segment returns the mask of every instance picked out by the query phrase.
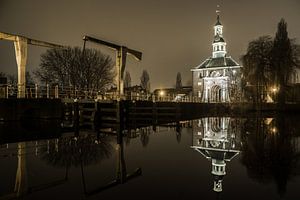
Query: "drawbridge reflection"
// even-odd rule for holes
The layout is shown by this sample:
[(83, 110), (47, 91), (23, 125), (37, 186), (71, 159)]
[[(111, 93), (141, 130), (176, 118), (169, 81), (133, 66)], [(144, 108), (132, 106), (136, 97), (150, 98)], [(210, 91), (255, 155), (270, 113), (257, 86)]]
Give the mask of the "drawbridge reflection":
[(97, 194), (102, 191), (119, 185), (119, 184), (123, 184), (130, 180), (139, 176), (143, 173), (141, 168), (136, 168), (132, 173), (128, 173), (127, 171), (125, 158), (124, 151), (123, 131), (118, 131), (116, 135), (116, 140), (115, 147), (117, 162), (115, 179), (114, 179), (106, 184), (102, 185), (99, 186), (94, 189), (88, 189), (85, 176), (84, 170), (84, 166), (85, 165), (81, 164), (81, 169), (82, 181), (85, 195), (89, 196)]
[(194, 121), (193, 130), (193, 139), (191, 147), (202, 155), (207, 159), (211, 161), (212, 168), (211, 173), (213, 176), (213, 190), (216, 192), (223, 192), (222, 183), (223, 179), (226, 174), (226, 163), (232, 160), (236, 156), (240, 153), (241, 148), (240, 129), (240, 120), (234, 119), (227, 117), (210, 117), (208, 118), (204, 118)]

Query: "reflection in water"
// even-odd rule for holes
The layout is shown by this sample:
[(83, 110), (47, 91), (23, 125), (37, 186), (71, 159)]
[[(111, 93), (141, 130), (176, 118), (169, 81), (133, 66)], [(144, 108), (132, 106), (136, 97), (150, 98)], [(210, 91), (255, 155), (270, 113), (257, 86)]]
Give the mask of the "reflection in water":
[(126, 182), (141, 175), (143, 173), (142, 172), (141, 168), (136, 168), (136, 170), (131, 173), (127, 173), (124, 151), (123, 131), (119, 131), (117, 134), (116, 142), (115, 147), (117, 160), (116, 175), (115, 179), (108, 183), (100, 186), (95, 189), (89, 190), (87, 188), (86, 179), (85, 177), (83, 165), (81, 165), (82, 179), (85, 194), (89, 196), (94, 195), (100, 192), (109, 188), (117, 186)]
[(22, 195), (27, 192), (27, 188), (28, 184), (27, 179), (26, 160), (26, 148), (25, 150), (26, 145), (25, 142), (22, 142), (18, 143), (18, 151), (17, 155), (18, 159), (18, 163), (15, 183), (14, 192), (17, 197), (23, 196)]
[(217, 192), (222, 192), (222, 182), (223, 178), (226, 174), (226, 162), (228, 162), (238, 154), (239, 154), (241, 146), (240, 137), (240, 126), (239, 120), (233, 119), (226, 117), (212, 117), (210, 118), (204, 118), (194, 121), (193, 132), (193, 144), (191, 147), (203, 155), (207, 159), (211, 160), (212, 166), (212, 170), (211, 172), (214, 177), (213, 191)]
[[(150, 162), (148, 156), (156, 156), (159, 151), (149, 151), (155, 149), (165, 149), (168, 142), (176, 139), (178, 143), (171, 148), (176, 149), (182, 145), (186, 145), (190, 137), (186, 128), (193, 127), (192, 148), (211, 161), (213, 180), (213, 190), (219, 195), (222, 190), (226, 173), (226, 164), (240, 153), (241, 162), (234, 162), (234, 166), (238, 173), (245, 173), (245, 167), (248, 175), (240, 176), (245, 178), (238, 180), (236, 184), (242, 183), (248, 191), (258, 188), (253, 186), (253, 180), (263, 184), (276, 182), (278, 193), (282, 196), (288, 191), (288, 195), (297, 195), (289, 185), (293, 184), (293, 180), (299, 181), (300, 169), (300, 124), (298, 118), (277, 115), (267, 118), (260, 117), (252, 118), (209, 117), (192, 121), (193, 126), (188, 122), (179, 122), (156, 127), (157, 133), (152, 132), (152, 127), (130, 130), (119, 132), (101, 134), (82, 132), (76, 137), (72, 132), (59, 137), (55, 133), (56, 139), (49, 139), (55, 136), (50, 136), (43, 140), (28, 142), (21, 142), (25, 140), (31, 140), (37, 136), (23, 138), (19, 136), (16, 141), (14, 133), (10, 139), (8, 132), (4, 135), (8, 140), (0, 140), (14, 142), (10, 144), (1, 145), (0, 154), (3, 159), (1, 163), (8, 162), (7, 166), (12, 167), (13, 179), (11, 183), (3, 181), (0, 193), (11, 193), (0, 198), (8, 199), (22, 197), (32, 198), (28, 194), (64, 184), (61, 188), (70, 188), (82, 192), (82, 185), (85, 195), (90, 196), (112, 187), (116, 187), (132, 179), (141, 175), (141, 168), (136, 168), (136, 162), (141, 163), (139, 154), (144, 151), (140, 150), (150, 146), (147, 156), (143, 155), (148, 164), (159, 166), (162, 171), (151, 173), (147, 172), (142, 179), (151, 184), (151, 175), (155, 179), (162, 178), (162, 184), (152, 185), (154, 187), (164, 187), (163, 173), (170, 173), (169, 162)], [(59, 173), (63, 172), (56, 181), (54, 177), (42, 177), (40, 185), (31, 186), (36, 180), (29, 175), (33, 172), (28, 167), (38, 166), (42, 159), (49, 166), (56, 166), (62, 168)], [(87, 174), (97, 175), (107, 172), (102, 167), (105, 159), (113, 159), (116, 158), (116, 164), (108, 167), (116, 172), (111, 181), (104, 182), (95, 178), (90, 179)], [(127, 148), (132, 138), (137, 138), (131, 141), (132, 145), (140, 151), (127, 161), (128, 167), (126, 165), (126, 153), (132, 152)], [(70, 175), (82, 178), (82, 182), (68, 181), (70, 167), (78, 167)], [(47, 167), (40, 169), (46, 174), (57, 173), (52, 167)], [(185, 164), (173, 166), (175, 170), (191, 169)], [(166, 153), (171, 158), (176, 159), (183, 155), (194, 154), (189, 150), (181, 154), (176, 154), (176, 158)], [(9, 174), (5, 175), (7, 168), (2, 167), (4, 179), (8, 180)], [(177, 182), (168, 183), (170, 187), (176, 187)], [(52, 190), (40, 192), (41, 195), (49, 194)], [(139, 191), (143, 191), (147, 185), (140, 185)], [(143, 168), (154, 169), (144, 163)], [(111, 193), (105, 193), (115, 197), (113, 189)], [(206, 184), (207, 180), (202, 180), (200, 184)], [(90, 168), (86, 166), (101, 163)], [(186, 170), (186, 173), (193, 173), (193, 170)], [(268, 188), (270, 194), (275, 193)], [(169, 131), (173, 134), (163, 134)], [(179, 181), (181, 176), (175, 176)], [(262, 191), (267, 187), (260, 187)], [(194, 159), (187, 162), (193, 163)], [(159, 137), (160, 133), (164, 137)], [(135, 169), (130, 170), (130, 166)], [(198, 172), (207, 174), (208, 172)], [(123, 193), (118, 195), (122, 197)]]
[(249, 177), (261, 183), (265, 184), (272, 181), (276, 182), (278, 194), (282, 197), (286, 192), (287, 182), (293, 177), (300, 174), (300, 166), (299, 157), (300, 159), (299, 132), (300, 128), (298, 119), (292, 118), (287, 118), (286, 116), (278, 115), (277, 117), (269, 118), (258, 118), (247, 119), (245, 126), (245, 133), (242, 138), (243, 144), (242, 164), (246, 166)]
[(55, 140), (51, 140), (48, 145), (42, 148), (41, 153), (42, 151), (41, 158), (47, 161), (50, 165), (62, 167), (68, 167), (73, 166), (77, 167), (81, 165), (82, 162), (85, 165), (95, 164), (99, 162), (104, 159), (111, 157), (113, 149), (111, 142), (112, 138), (110, 137), (98, 137), (93, 134), (84, 133), (76, 137), (73, 136), (63, 137)]
[[(17, 143), (17, 147), (16, 148), (17, 152), (16, 157), (17, 155), (17, 168), (15, 178), (15, 184), (13, 193), (8, 194), (0, 197), (0, 199), (13, 199), (26, 196), (27, 195), (34, 192), (43, 190), (52, 187), (59, 185), (67, 181), (67, 169), (66, 171), (66, 175), (63, 179), (55, 180), (50, 182), (39, 184), (40, 185), (30, 186), (28, 183), (27, 160), (27, 156), (33, 154), (37, 156), (39, 151), (39, 147), (42, 147), (47, 146), (47, 149), (49, 149), (49, 141), (48, 139), (46, 143), (43, 142), (45, 141), (38, 142), (36, 141), (34, 145), (30, 146), (28, 143), (22, 142)], [(10, 155), (14, 156), (14, 153)]]

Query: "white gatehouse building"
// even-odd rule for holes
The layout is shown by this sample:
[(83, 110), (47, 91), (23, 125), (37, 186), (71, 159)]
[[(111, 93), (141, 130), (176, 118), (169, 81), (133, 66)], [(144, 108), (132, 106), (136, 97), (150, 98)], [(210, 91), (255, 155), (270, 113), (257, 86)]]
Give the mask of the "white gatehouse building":
[(194, 97), (198, 97), (201, 102), (231, 102), (240, 100), (241, 96), (241, 67), (234, 59), (227, 55), (226, 43), (223, 37), (223, 27), (220, 21), (219, 11), (217, 11), (217, 21), (214, 27), (214, 39), (212, 45), (213, 49), (212, 56), (208, 58), (198, 66), (192, 69), (193, 79), (193, 93)]

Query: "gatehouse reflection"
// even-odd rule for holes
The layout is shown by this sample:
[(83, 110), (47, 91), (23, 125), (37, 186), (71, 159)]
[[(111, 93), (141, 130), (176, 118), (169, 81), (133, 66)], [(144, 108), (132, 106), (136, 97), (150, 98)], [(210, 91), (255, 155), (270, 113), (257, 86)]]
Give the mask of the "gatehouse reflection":
[(213, 176), (213, 190), (216, 192), (222, 192), (223, 188), (222, 183), (223, 179), (226, 174), (226, 163), (232, 160), (236, 156), (240, 153), (241, 149), (241, 141), (240, 134), (241, 126), (240, 120), (235, 119), (227, 117), (208, 117), (207, 118), (203, 118), (194, 121), (193, 130), (192, 148), (198, 152), (206, 158), (206, 159), (211, 160), (211, 173)]

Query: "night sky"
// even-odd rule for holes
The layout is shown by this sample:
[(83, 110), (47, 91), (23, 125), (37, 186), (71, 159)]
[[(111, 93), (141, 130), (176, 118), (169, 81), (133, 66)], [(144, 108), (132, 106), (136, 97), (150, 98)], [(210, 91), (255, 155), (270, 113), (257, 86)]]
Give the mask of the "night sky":
[[(232, 56), (238, 63), (241, 55), (245, 52), (248, 42), (262, 35), (275, 35), (277, 24), (282, 17), (287, 21), (290, 38), (297, 38), (298, 45), (300, 41), (300, 0), (199, 0), (85, 0), (0, 0), (0, 31), (18, 34), (37, 39), (64, 45), (77, 46), (83, 46), (82, 35), (88, 35), (118, 43), (143, 52), (143, 60), (139, 63), (132, 58), (128, 58), (127, 68), (130, 72), (134, 84), (139, 84), (142, 70), (145, 69), (150, 73), (151, 90), (162, 87), (174, 87), (177, 72), (181, 72), (184, 85), (191, 80), (191, 73), (190, 69), (198, 65), (211, 54), (213, 34), (213, 26), (217, 20), (215, 11), (218, 4), (220, 5), (221, 15), (221, 22), (224, 26), (224, 37), (227, 44), (228, 55)], [(0, 71), (11, 74), (17, 72), (13, 43), (6, 41), (0, 41)], [(47, 49), (42, 47), (29, 46), (27, 67), (30, 72), (39, 66), (39, 55)], [(94, 47), (114, 57), (114, 52), (103, 47), (88, 43), (86, 47)]]

